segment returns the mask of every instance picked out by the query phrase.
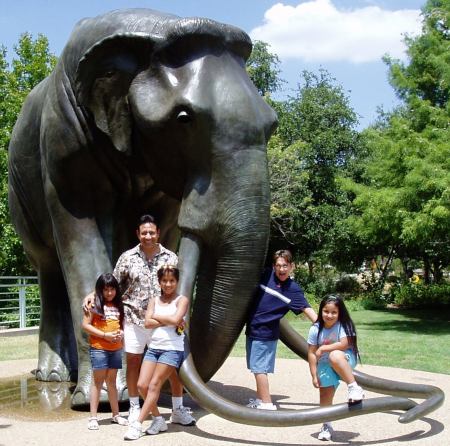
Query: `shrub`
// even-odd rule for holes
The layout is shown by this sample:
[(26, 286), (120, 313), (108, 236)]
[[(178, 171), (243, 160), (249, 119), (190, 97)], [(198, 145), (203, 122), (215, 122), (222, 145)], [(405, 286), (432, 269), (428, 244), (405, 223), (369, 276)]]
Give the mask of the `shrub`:
[(425, 307), (450, 305), (450, 284), (435, 284), (431, 285), (419, 284), (412, 284), (408, 283), (401, 286), (393, 287), (390, 292), (393, 300), (398, 306), (417, 307)]
[(336, 292), (343, 293), (349, 293), (353, 294), (359, 292), (361, 289), (360, 285), (358, 281), (354, 276), (346, 274), (339, 278), (336, 282), (335, 286)]

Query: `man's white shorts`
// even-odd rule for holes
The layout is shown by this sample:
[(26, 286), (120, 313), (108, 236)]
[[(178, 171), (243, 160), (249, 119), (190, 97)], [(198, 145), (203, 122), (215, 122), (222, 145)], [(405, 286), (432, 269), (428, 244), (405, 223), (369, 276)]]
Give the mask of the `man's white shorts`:
[(138, 354), (142, 354), (144, 351), (146, 345), (150, 343), (151, 338), (152, 330), (139, 326), (135, 324), (124, 322), (124, 342), (125, 352), (129, 353)]

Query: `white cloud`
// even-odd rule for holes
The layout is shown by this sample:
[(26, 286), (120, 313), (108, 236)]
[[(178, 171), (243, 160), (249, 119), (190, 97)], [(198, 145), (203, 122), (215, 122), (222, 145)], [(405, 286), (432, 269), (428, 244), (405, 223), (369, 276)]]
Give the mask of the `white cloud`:
[(265, 41), (270, 44), (270, 50), (278, 55), (282, 59), (300, 59), (310, 62), (346, 61), (356, 63), (379, 61), (385, 52), (396, 58), (405, 59), (404, 35), (418, 35), (421, 30), (420, 10), (407, 9), (394, 11), (384, 10), (377, 6), (370, 6), (348, 10), (338, 10), (333, 4), (331, 0), (310, 0), (300, 3), (295, 7), (278, 3), (266, 11), (263, 25), (252, 30), (250, 34), (252, 39)]

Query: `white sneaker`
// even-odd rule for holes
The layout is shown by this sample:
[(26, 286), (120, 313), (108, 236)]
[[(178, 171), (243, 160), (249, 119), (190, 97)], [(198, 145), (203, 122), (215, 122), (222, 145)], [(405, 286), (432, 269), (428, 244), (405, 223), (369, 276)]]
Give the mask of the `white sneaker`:
[(256, 409), (268, 410), (272, 410), (273, 411), (277, 410), (277, 406), (272, 403), (268, 403), (260, 402), (256, 407)]
[(136, 404), (130, 404), (128, 419), (129, 426), (130, 425), (134, 423), (134, 422), (138, 420), (140, 414), (140, 410), (141, 410), (140, 406)]
[(348, 402), (351, 403), (356, 403), (361, 401), (364, 397), (364, 392), (362, 388), (358, 385), (356, 384), (350, 387), (349, 385), (348, 390)]
[(326, 441), (330, 441), (332, 437), (333, 430), (330, 424), (324, 423), (326, 424), (323, 424), (320, 431), (318, 435), (318, 440)]
[(142, 424), (137, 420), (132, 423), (129, 426), (125, 435), (124, 436), (124, 440), (135, 440), (139, 439), (142, 435)]
[(145, 432), (149, 435), (155, 435), (159, 433), (160, 432), (167, 431), (168, 428), (166, 422), (164, 418), (160, 416), (160, 417), (153, 418), (151, 425), (149, 427)]
[(262, 404), (262, 400), (258, 398), (254, 398), (256, 399), (249, 399), (249, 403), (246, 406), (246, 407), (251, 408), (257, 408), (257, 407), (261, 402)]
[(191, 409), (188, 407), (181, 406), (176, 409), (172, 410), (171, 418), (171, 422), (175, 424), (180, 424), (186, 426), (192, 426), (196, 424), (196, 422), (195, 418), (191, 415), (192, 413)]

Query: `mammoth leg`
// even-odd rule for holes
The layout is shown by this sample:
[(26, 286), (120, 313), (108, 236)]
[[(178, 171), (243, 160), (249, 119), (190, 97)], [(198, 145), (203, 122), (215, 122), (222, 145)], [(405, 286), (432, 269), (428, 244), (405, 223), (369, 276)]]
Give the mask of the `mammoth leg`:
[(39, 331), (39, 360), (35, 378), (42, 381), (72, 381), (77, 379), (77, 351), (73, 329), (68, 296), (63, 276), (60, 270), (46, 271), (41, 270), (39, 274), (41, 309), (41, 315)]
[(63, 276), (54, 246), (50, 243), (51, 238), (50, 219), (44, 208), (34, 208), (34, 204), (40, 200), (28, 200), (20, 186), (16, 193), (14, 169), (10, 169), (9, 201), (11, 218), (21, 239), (28, 258), (38, 274), (40, 290), (40, 300), (41, 312), (39, 330), (39, 355), (36, 379), (43, 381), (67, 381), (76, 379), (77, 363), (77, 353), (67, 292)]
[[(89, 404), (89, 394), (92, 374), (89, 355), (89, 347), (86, 335), (81, 328), (82, 316), (82, 299), (93, 290), (97, 279), (100, 274), (112, 271), (110, 256), (112, 249), (112, 233), (108, 231), (106, 226), (100, 230), (97, 220), (93, 218), (77, 218), (63, 207), (53, 186), (49, 179), (46, 184), (46, 195), (49, 211), (52, 217), (53, 231), (55, 242), (62, 268), (69, 298), (73, 327), (74, 336), (77, 345), (78, 361), (78, 374), (77, 385), (72, 396), (72, 406)], [(103, 217), (103, 226), (108, 224), (110, 218)], [(119, 381), (118, 391), (120, 396), (123, 390), (122, 385)]]

